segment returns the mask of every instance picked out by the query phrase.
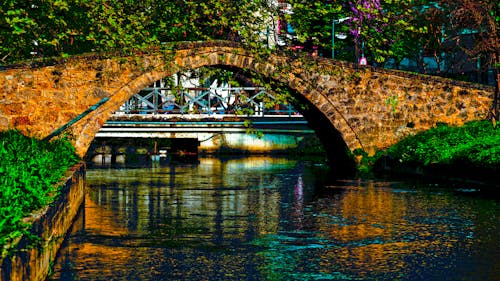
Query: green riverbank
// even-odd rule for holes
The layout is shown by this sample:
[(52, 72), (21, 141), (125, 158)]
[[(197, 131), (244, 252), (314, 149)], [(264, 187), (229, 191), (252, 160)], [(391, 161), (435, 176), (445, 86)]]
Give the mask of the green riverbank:
[(58, 194), (59, 188), (58, 183), (70, 167), (77, 163), (79, 159), (69, 141), (65, 139), (56, 139), (49, 142), (27, 137), (14, 130), (0, 132), (0, 247), (3, 257), (8, 251), (5, 245), (11, 243), (27, 232), (28, 226), (22, 219), (31, 213), (44, 207), (51, 203)]
[(500, 127), (495, 125), (490, 121), (474, 121), (459, 127), (448, 126), (441, 124), (429, 130), (407, 138), (386, 150), (377, 152), (374, 156), (370, 157), (359, 152), (357, 153), (364, 156), (359, 170), (366, 172), (414, 175), (434, 178), (453, 179), (482, 182), (499, 186), (500, 156)]

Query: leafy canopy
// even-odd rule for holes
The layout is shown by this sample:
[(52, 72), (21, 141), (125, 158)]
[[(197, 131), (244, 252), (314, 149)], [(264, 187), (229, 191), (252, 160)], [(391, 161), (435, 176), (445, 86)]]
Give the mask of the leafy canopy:
[(126, 51), (156, 47), (163, 42), (174, 41), (188, 41), (214, 39), (243, 40), (249, 43), (261, 41), (262, 35), (273, 8), (267, 1), (241, 0), (237, 1), (223, 0), (212, 1), (190, 0), (147, 0), (143, 1), (121, 0), (56, 0), (38, 1), (35, 5), (23, 0), (5, 0), (0, 7), (0, 63), (4, 64), (32, 58), (64, 55), (95, 51)]

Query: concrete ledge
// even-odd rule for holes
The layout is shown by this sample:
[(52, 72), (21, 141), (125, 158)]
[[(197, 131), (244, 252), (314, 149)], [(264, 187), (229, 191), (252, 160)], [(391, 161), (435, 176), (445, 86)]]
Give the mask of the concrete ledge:
[(31, 223), (31, 234), (41, 239), (36, 243), (30, 242), (30, 239), (26, 237), (21, 237), (18, 244), (14, 248), (12, 253), (0, 260), (0, 280), (3, 281), (38, 281), (46, 279), (52, 264), (68, 230), (71, 226), (84, 198), (85, 164), (79, 163), (68, 170), (64, 184), (62, 186), (60, 196), (49, 206), (33, 214), (24, 220)]

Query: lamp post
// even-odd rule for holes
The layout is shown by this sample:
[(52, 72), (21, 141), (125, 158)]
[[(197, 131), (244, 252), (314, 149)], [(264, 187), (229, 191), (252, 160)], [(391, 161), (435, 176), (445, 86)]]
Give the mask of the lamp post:
[(346, 37), (346, 35), (335, 35), (335, 24), (337, 23), (341, 23), (347, 20), (351, 19), (351, 17), (345, 17), (343, 18), (337, 19), (333, 19), (332, 22), (332, 59), (334, 59), (335, 53), (335, 48), (334, 50), (335, 44), (335, 37), (339, 38), (340, 39), (345, 39)]

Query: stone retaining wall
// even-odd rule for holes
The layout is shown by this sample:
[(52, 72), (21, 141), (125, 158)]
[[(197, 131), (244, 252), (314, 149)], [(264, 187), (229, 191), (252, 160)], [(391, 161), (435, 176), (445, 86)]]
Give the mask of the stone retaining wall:
[(41, 245), (32, 246), (26, 237), (22, 237), (14, 250), (12, 254), (0, 260), (0, 281), (38, 281), (46, 279), (50, 269), (51, 264), (54, 260), (67, 232), (71, 225), (83, 202), (84, 194), (85, 164), (81, 163), (72, 167), (67, 173), (67, 177), (61, 189), (61, 193), (55, 202), (43, 210), (33, 214), (28, 220), (32, 222), (31, 233), (40, 239)]

